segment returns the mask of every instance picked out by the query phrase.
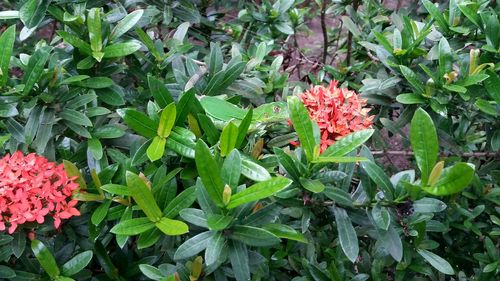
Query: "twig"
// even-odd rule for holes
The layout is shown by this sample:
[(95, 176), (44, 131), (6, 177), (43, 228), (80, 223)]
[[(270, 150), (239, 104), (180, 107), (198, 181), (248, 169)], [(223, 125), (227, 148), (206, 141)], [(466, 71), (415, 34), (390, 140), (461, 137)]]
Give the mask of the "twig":
[(328, 49), (328, 36), (326, 26), (325, 15), (326, 17), (326, 4), (327, 0), (322, 0), (321, 15), (321, 25), (323, 36), (323, 55), (322, 60), (323, 64), (326, 64), (326, 60)]
[[(352, 43), (353, 35), (350, 31), (348, 34), (347, 43), (347, 47), (346, 62), (346, 66), (350, 66), (351, 57), (352, 53)], [(353, 0), (353, 9), (356, 13), (359, 6), (359, 0)]]
[[(500, 152), (473, 152), (457, 153), (459, 154), (443, 152), (439, 156), (446, 157), (450, 156), (467, 157), (500, 157)], [(373, 156), (374, 155), (386, 155), (407, 156), (413, 156), (415, 152), (411, 151), (406, 151), (388, 150), (386, 151), (382, 150), (380, 151), (372, 151)]]

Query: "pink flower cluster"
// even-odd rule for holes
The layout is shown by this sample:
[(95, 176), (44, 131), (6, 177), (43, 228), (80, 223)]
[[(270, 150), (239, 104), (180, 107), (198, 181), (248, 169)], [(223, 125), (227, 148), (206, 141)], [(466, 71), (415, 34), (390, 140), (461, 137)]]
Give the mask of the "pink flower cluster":
[(321, 152), (340, 138), (353, 132), (365, 129), (371, 127), (374, 116), (368, 116), (369, 108), (365, 108), (367, 101), (359, 97), (355, 92), (345, 88), (337, 88), (338, 81), (333, 80), (328, 87), (320, 86), (312, 86), (311, 89), (299, 95), (301, 99), (308, 111), (311, 119), (317, 122), (321, 133)]
[(0, 161), (0, 231), (6, 230), (6, 222), (8, 225), (8, 231), (11, 235), (18, 226), (27, 222), (36, 222), (40, 224), (44, 223), (46, 216), (52, 216), (54, 220), (54, 225), (57, 229), (61, 223), (61, 219), (67, 219), (71, 217), (80, 215), (80, 213), (75, 207), (78, 201), (70, 199), (72, 194), (79, 186), (74, 181), (75, 178), (69, 178), (64, 169), (62, 164), (58, 165), (54, 162), (50, 162), (45, 158), (34, 153), (24, 156), (22, 152), (18, 151), (11, 156), (7, 153)]

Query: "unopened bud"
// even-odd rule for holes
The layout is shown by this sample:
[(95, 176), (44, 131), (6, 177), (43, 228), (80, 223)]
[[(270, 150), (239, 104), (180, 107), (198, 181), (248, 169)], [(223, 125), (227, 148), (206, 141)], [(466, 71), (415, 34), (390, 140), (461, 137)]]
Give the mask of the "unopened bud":
[(223, 197), (222, 195), (223, 204), (226, 205), (230, 202), (231, 197), (232, 193), (232, 190), (230, 186), (226, 184), (223, 191)]

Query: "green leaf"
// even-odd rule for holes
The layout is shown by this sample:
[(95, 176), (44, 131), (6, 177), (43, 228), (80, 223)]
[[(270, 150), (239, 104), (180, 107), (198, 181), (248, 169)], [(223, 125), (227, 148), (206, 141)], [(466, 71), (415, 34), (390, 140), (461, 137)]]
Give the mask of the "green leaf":
[(66, 108), (58, 114), (63, 119), (75, 124), (83, 126), (92, 126), (92, 123), (90, 119), (82, 113), (72, 109)]
[(441, 201), (437, 199), (431, 198), (424, 198), (414, 201), (413, 203), (413, 209), (415, 213), (429, 213), (440, 212), (446, 209), (447, 205)]
[(0, 104), (0, 117), (3, 118), (13, 117), (18, 115), (19, 113), (15, 105), (13, 104)]
[(449, 29), (448, 24), (442, 13), (433, 3), (428, 0), (422, 0), (422, 2), (425, 8), (434, 19), (436, 23), (442, 32), (447, 33), (449, 32)]
[(93, 56), (97, 61), (101, 61), (102, 56), (96, 55), (102, 51), (102, 42), (101, 19), (100, 14), (101, 10), (98, 8), (93, 8), (88, 11), (87, 20), (87, 26), (89, 34), (90, 43), (92, 52), (93, 52)]
[(15, 271), (11, 269), (11, 268), (4, 265), (0, 265), (0, 276), (7, 279), (12, 279), (16, 277), (17, 276)]
[(208, 96), (212, 96), (220, 94), (223, 89), (222, 86), (221, 88), (224, 79), (225, 71), (221, 70), (211, 77), (208, 83), (203, 92), (204, 95)]
[(252, 121), (253, 114), (253, 110), (254, 109), (250, 108), (245, 116), (238, 126), (238, 134), (236, 140), (235, 146), (236, 148), (240, 148), (244, 141), (247, 133)]
[(209, 229), (212, 230), (218, 231), (226, 229), (233, 221), (235, 219), (231, 216), (227, 216), (216, 214), (210, 214), (207, 219), (207, 224)]
[(180, 155), (189, 158), (194, 159), (195, 157), (195, 143), (190, 139), (185, 136), (178, 134), (174, 131), (172, 131), (169, 137), (166, 141), (166, 147), (174, 151)]
[(247, 248), (245, 244), (237, 241), (231, 240), (229, 250), (229, 258), (233, 272), (237, 281), (247, 281), (251, 279), (250, 274), (249, 259), (248, 252)]
[(301, 177), (300, 180), (300, 184), (306, 189), (314, 193), (318, 193), (322, 192), (325, 188), (325, 186), (318, 180), (316, 180), (304, 178)]
[(137, 175), (127, 170), (126, 175), (127, 186), (129, 187), (132, 196), (135, 201), (143, 211), (149, 219), (153, 222), (157, 222), (163, 215), (156, 202), (154, 198), (152, 193), (144, 181)]
[(94, 129), (93, 133), (92, 133), (94, 137), (96, 137), (100, 139), (110, 139), (122, 137), (125, 133), (122, 128), (119, 127), (113, 124), (107, 124), (98, 127)]
[(160, 116), (159, 125), (157, 131), (158, 136), (162, 138), (166, 138), (169, 136), (172, 129), (175, 123), (176, 119), (176, 108), (175, 103), (171, 103), (163, 109), (161, 114)]
[(379, 240), (381, 244), (390, 254), (397, 262), (400, 262), (402, 258), (403, 254), (403, 247), (401, 239), (398, 233), (394, 228), (393, 226), (389, 226), (388, 230), (387, 231), (383, 230), (379, 230)]
[(98, 207), (97, 207), (92, 214), (91, 219), (92, 224), (93, 224), (96, 226), (100, 224), (106, 217), (108, 213), (109, 208), (112, 202), (111, 200), (107, 200)]
[(183, 93), (177, 105), (177, 112), (176, 125), (180, 126), (183, 125), (190, 111), (194, 104), (198, 102), (197, 98), (196, 100), (195, 92), (194, 88), (191, 88), (191, 89)]
[(455, 273), (452, 266), (445, 260), (439, 256), (429, 251), (422, 249), (417, 249), (417, 253), (419, 254), (429, 263), (436, 269), (441, 272), (448, 275), (454, 275)]
[(368, 175), (373, 181), (384, 193), (385, 198), (390, 201), (393, 200), (394, 187), (389, 179), (383, 170), (383, 169), (373, 162), (369, 161), (366, 162), (362, 162), (361, 165)]
[(141, 18), (144, 12), (144, 10), (140, 10), (140, 9), (132, 12), (119, 21), (116, 25), (111, 32), (109, 36), (109, 41), (112, 41), (117, 38), (124, 34), (132, 28)]
[(174, 255), (174, 259), (177, 260), (186, 259), (195, 255), (204, 250), (207, 246), (209, 239), (211, 239), (213, 232), (211, 231), (207, 231), (199, 234), (187, 240), (181, 245), (177, 249)]
[(500, 110), (497, 110), (497, 105), (491, 103), (491, 102), (478, 98), (474, 104), (476, 106), (483, 112), (490, 115), (495, 116), (496, 116), (499, 114)]
[(88, 140), (88, 149), (91, 153), (94, 158), (94, 159), (99, 160), (103, 157), (103, 151), (101, 142), (96, 138), (92, 138)]
[(280, 238), (283, 238), (300, 242), (304, 243), (308, 243), (308, 242), (304, 235), (303, 235), (291, 227), (287, 225), (275, 223), (265, 224), (264, 228), (274, 234)]
[(3, 32), (0, 36), (0, 87), (3, 87), (6, 83), (9, 76), (9, 65), (14, 45), (16, 34), (16, 26), (12, 25)]
[(291, 180), (283, 177), (276, 177), (265, 181), (257, 183), (244, 190), (232, 195), (231, 199), (229, 203), (226, 207), (229, 209), (232, 209), (240, 205), (250, 202), (255, 201), (266, 198), (284, 189), (289, 186), (292, 182)]
[(224, 206), (222, 199), (222, 194), (224, 186), (220, 174), (219, 166), (215, 160), (212, 156), (208, 147), (201, 139), (196, 143), (195, 156), (195, 160), (198, 173), (207, 192), (216, 205), (220, 207)]
[(222, 52), (220, 46), (216, 43), (210, 42), (210, 54), (207, 63), (208, 65), (209, 75), (213, 76), (214, 75), (222, 69), (223, 63), (223, 57)]
[[(162, 56), (158, 50), (155, 46), (154, 43), (147, 33), (142, 30), (141, 28), (137, 27), (136, 26), (135, 31), (139, 39), (145, 45), (155, 58), (158, 62), (162, 60)], [(163, 107), (167, 105), (168, 103), (163, 106)]]
[(354, 23), (350, 17), (346, 16), (342, 16), (342, 22), (344, 25), (354, 37), (354, 38), (358, 38), (361, 36), (361, 32), (355, 23)]
[(113, 85), (114, 84), (113, 80), (107, 77), (92, 77), (90, 78), (82, 81), (77, 84), (78, 86), (86, 88), (97, 89), (107, 88)]
[(427, 183), (430, 174), (434, 166), (438, 156), (439, 150), (437, 134), (431, 117), (422, 109), (420, 108), (416, 110), (411, 122), (410, 133), (410, 140), (414, 153), (417, 164), (421, 172), (423, 185)]
[(122, 221), (113, 227), (109, 232), (119, 235), (132, 236), (137, 235), (151, 229), (155, 227), (155, 223), (148, 218), (135, 218)]
[(32, 240), (31, 245), (32, 250), (36, 258), (42, 267), (48, 275), (52, 278), (57, 277), (60, 273), (59, 269), (54, 257), (47, 247), (39, 240), (35, 239), (36, 240)]
[(83, 53), (87, 55), (92, 55), (92, 50), (90, 44), (89, 44), (83, 40), (76, 36), (70, 33), (63, 30), (57, 30), (57, 34), (67, 43), (78, 49)]
[(229, 122), (224, 128), (220, 137), (220, 152), (221, 156), (225, 157), (226, 156), (235, 148), (237, 139), (238, 137), (238, 128), (233, 122)]
[(233, 104), (221, 99), (215, 97), (205, 96), (200, 101), (201, 105), (208, 115), (220, 120), (229, 122), (232, 118), (242, 120), (245, 116), (247, 114), (245, 110), (238, 107)]
[(327, 157), (321, 156), (310, 162), (315, 163), (348, 163), (364, 161), (369, 161), (369, 159), (364, 157), (341, 156), (333, 157)]
[(92, 259), (93, 255), (93, 251), (89, 250), (78, 254), (68, 261), (61, 267), (61, 271), (62, 275), (69, 276), (76, 274), (82, 270), (89, 264)]
[(296, 181), (299, 181), (301, 174), (299, 170), (293, 160), (291, 156), (287, 154), (284, 150), (278, 147), (274, 147), (273, 149), (274, 153), (277, 157), (279, 163), (290, 177)]
[(411, 93), (409, 94), (399, 94), (396, 98), (397, 101), (402, 104), (417, 104), (426, 103), (426, 99), (422, 96), (418, 94), (415, 94)]
[(170, 93), (163, 83), (163, 82), (151, 75), (148, 75), (147, 80), (148, 78), (148, 83), (149, 89), (156, 102), (160, 107), (160, 108), (164, 108), (168, 105), (174, 101)]
[(204, 132), (206, 137), (209, 144), (214, 145), (218, 142), (220, 136), (220, 132), (219, 131), (215, 126), (211, 119), (207, 116), (203, 114), (198, 114), (198, 120), (200, 125)]
[(171, 200), (165, 208), (163, 212), (165, 217), (169, 218), (173, 218), (177, 216), (179, 212), (186, 208), (190, 207), (196, 199), (197, 195), (196, 193), (197, 191), (196, 185), (188, 188), (183, 191), (172, 200)]
[(157, 268), (148, 264), (140, 264), (139, 267), (140, 271), (147, 277), (150, 279), (155, 280), (166, 280), (164, 274)]
[(356, 232), (346, 211), (340, 208), (335, 207), (333, 208), (340, 244), (342, 249), (344, 253), (353, 264), (356, 260), (359, 253), (359, 249), (358, 240)]
[(237, 149), (233, 149), (229, 155), (226, 158), (221, 169), (221, 178), (225, 184), (227, 184), (234, 189), (238, 186), (239, 181), (241, 173), (241, 158), (239, 153)]
[(335, 201), (335, 203), (341, 205), (351, 207), (353, 206), (353, 201), (350, 194), (347, 192), (337, 187), (331, 186), (327, 186), (325, 189), (323, 194), (324, 194), (330, 199)]
[(390, 214), (386, 207), (381, 207), (377, 205), (375, 206), (374, 206), (371, 213), (375, 223), (378, 228), (384, 230), (388, 230), (391, 221), (390, 216)]
[(77, 177), (74, 181), (78, 184), (80, 189), (83, 190), (85, 190), (87, 188), (86, 183), (84, 179), (76, 165), (69, 161), (65, 160), (63, 160), (64, 169), (68, 176), (69, 177)]
[(30, 58), (25, 73), (24, 71), (23, 82), (25, 85), (23, 91), (23, 95), (26, 95), (31, 92), (34, 86), (38, 81), (43, 72), (45, 64), (49, 58), (52, 47), (48, 46), (44, 46), (36, 50), (34, 54)]
[(100, 188), (105, 191), (111, 194), (126, 196), (128, 196), (130, 195), (130, 191), (128, 187), (123, 185), (113, 184), (106, 184), (100, 187)]
[(129, 127), (141, 135), (150, 138), (157, 136), (157, 132), (158, 124), (149, 118), (143, 113), (135, 110), (127, 109), (123, 118)]
[(267, 170), (263, 167), (247, 156), (243, 155), (241, 155), (242, 161), (242, 168), (241, 173), (246, 177), (254, 181), (265, 181), (271, 179), (271, 176)]
[(291, 120), (293, 124), (294, 128), (298, 135), (300, 142), (302, 148), (303, 148), (307, 158), (311, 161), (315, 158), (314, 155), (315, 147), (319, 145), (319, 141), (315, 138), (313, 130), (313, 125), (307, 110), (298, 97), (293, 96), (288, 98), (288, 104), (290, 115)]
[(5, 11), (0, 11), (0, 18), (1, 20), (16, 19), (20, 17), (19, 12), (20, 11), (11, 10), (7, 10)]
[(239, 241), (245, 243), (246, 245), (260, 247), (266, 247), (274, 245), (280, 243), (280, 238), (269, 231), (264, 229), (250, 226), (243, 226), (239, 225), (232, 228), (232, 233), (230, 237), (231, 239)]
[(421, 96), (424, 92), (424, 89), (423, 84), (420, 80), (415, 72), (414, 72), (409, 68), (403, 65), (398, 66), (400, 67), (401, 72), (406, 79), (415, 90), (416, 94), (420, 94)]
[(52, 0), (29, 0), (19, 9), (19, 15), (20, 19), (24, 24), (28, 28), (32, 28), (36, 27), (41, 23), (45, 16), (45, 14)]
[(332, 145), (327, 148), (321, 155), (323, 157), (337, 157), (344, 156), (358, 147), (367, 141), (375, 131), (372, 129), (366, 129), (359, 131), (355, 132), (343, 137), (338, 140)]
[(434, 186), (423, 186), (424, 191), (434, 195), (441, 196), (445, 196), (460, 192), (469, 185), (473, 178), (475, 169), (473, 165), (467, 163), (459, 162), (452, 166), (444, 169), (439, 179)]
[(205, 252), (205, 262), (207, 267), (210, 267), (217, 263), (225, 246), (226, 242), (226, 240), (222, 232), (215, 232), (212, 236), (207, 242), (207, 246)]
[(104, 50), (104, 58), (110, 58), (123, 57), (132, 54), (141, 48), (142, 44), (138, 41), (134, 40), (132, 41), (128, 41), (124, 42), (116, 43), (115, 44), (106, 46)]
[(452, 66), (453, 62), (452, 52), (448, 42), (445, 37), (442, 37), (439, 42), (438, 46), (439, 56), (438, 60), (439, 64), (439, 73), (440, 75), (444, 75), (452, 70), (453, 64)]
[(164, 217), (163, 216), (160, 220), (155, 223), (156, 227), (160, 229), (164, 234), (172, 236), (176, 236), (184, 234), (188, 232), (189, 230), (188, 225), (183, 222), (178, 220), (174, 220)]

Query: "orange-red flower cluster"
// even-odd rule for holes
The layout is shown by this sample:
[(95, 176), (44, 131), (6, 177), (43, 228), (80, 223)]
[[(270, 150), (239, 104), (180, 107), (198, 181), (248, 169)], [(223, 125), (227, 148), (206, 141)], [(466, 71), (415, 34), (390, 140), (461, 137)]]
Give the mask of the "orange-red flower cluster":
[(54, 220), (54, 225), (57, 229), (61, 223), (61, 219), (67, 219), (71, 217), (80, 215), (80, 213), (75, 207), (77, 201), (71, 199), (72, 192), (78, 188), (78, 184), (74, 182), (74, 178), (69, 178), (64, 169), (62, 164), (58, 165), (54, 162), (50, 162), (45, 158), (34, 153), (24, 156), (22, 152), (18, 151), (11, 156), (7, 153), (0, 161), (0, 231), (5, 230), (7, 224), (9, 233), (13, 233), (19, 225), (29, 222), (36, 222), (40, 224), (44, 223), (46, 216), (52, 216)]
[(345, 88), (337, 88), (338, 81), (333, 80), (328, 87), (320, 86), (312, 86), (311, 89), (303, 93), (299, 96), (307, 109), (311, 119), (317, 122), (321, 133), (321, 152), (340, 138), (353, 132), (368, 128), (372, 125), (372, 120), (374, 116), (368, 116), (369, 108), (365, 108), (367, 101), (359, 97), (355, 92)]

